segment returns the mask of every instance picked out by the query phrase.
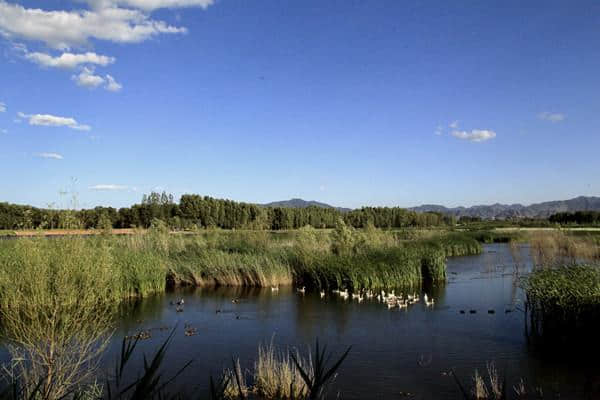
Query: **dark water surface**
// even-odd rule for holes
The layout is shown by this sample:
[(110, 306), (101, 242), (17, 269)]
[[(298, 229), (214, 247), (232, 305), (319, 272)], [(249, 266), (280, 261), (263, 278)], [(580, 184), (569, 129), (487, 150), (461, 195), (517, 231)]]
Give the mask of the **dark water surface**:
[[(562, 393), (561, 398), (581, 398), (586, 377), (599, 372), (598, 368), (590, 369), (573, 362), (550, 362), (539, 358), (530, 351), (525, 336), (522, 292), (518, 289), (513, 258), (506, 244), (485, 245), (483, 255), (452, 258), (448, 260), (448, 283), (444, 286), (426, 290), (436, 301), (434, 308), (428, 308), (422, 303), (410, 306), (407, 310), (391, 309), (373, 299), (360, 304), (355, 300), (345, 301), (329, 292), (324, 300), (316, 293), (299, 294), (293, 288), (281, 288), (278, 293), (269, 289), (257, 290), (214, 289), (180, 290), (143, 300), (129, 310), (118, 323), (117, 331), (105, 360), (111, 366), (118, 353), (123, 336), (150, 329), (153, 337), (140, 342), (139, 355), (144, 352), (150, 356), (167, 337), (171, 328), (178, 326), (165, 363), (166, 374), (173, 373), (190, 359), (194, 362), (177, 380), (179, 390), (194, 391), (199, 398), (206, 397), (210, 374), (218, 376), (224, 367), (231, 367), (231, 357), (239, 357), (243, 368), (250, 368), (257, 356), (257, 344), (273, 341), (280, 349), (299, 348), (304, 355), (317, 337), (339, 355), (349, 344), (353, 347), (334, 385), (344, 399), (385, 399), (406, 398), (429, 399), (460, 398), (460, 393), (452, 377), (446, 373), (453, 368), (466, 386), (471, 386), (471, 378), (476, 368), (483, 373), (487, 362), (493, 361), (502, 376), (507, 376), (509, 389), (522, 377), (531, 387), (542, 386), (545, 394)], [(529, 269), (529, 249), (523, 245), (520, 250), (522, 263)], [(171, 302), (183, 297), (185, 301), (184, 311), (178, 314)], [(184, 334), (186, 323), (197, 329), (197, 334), (189, 337)]]

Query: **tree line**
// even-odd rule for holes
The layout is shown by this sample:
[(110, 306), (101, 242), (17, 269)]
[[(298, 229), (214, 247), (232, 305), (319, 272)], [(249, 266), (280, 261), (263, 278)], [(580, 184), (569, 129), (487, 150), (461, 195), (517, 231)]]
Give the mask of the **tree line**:
[(176, 204), (171, 194), (154, 192), (143, 196), (141, 203), (118, 209), (111, 207), (96, 207), (92, 209), (72, 210), (47, 209), (6, 203), (0, 203), (0, 229), (10, 230), (21, 229), (58, 229), (78, 228), (82, 229), (121, 228), (148, 228), (157, 220), (163, 221), (172, 229), (216, 228), (229, 229), (253, 229), (274, 230), (295, 229), (308, 225), (318, 228), (333, 228), (340, 217), (346, 224), (358, 228), (370, 225), (381, 228), (428, 227), (454, 225), (456, 221), (454, 217), (436, 213), (419, 213), (396, 207), (366, 207), (346, 212), (332, 208), (312, 207), (302, 208), (266, 207), (259, 205), (190, 194), (181, 195), (180, 202)]
[(577, 211), (575, 212), (562, 212), (554, 214), (549, 217), (549, 221), (552, 223), (565, 224), (590, 225), (600, 225), (600, 212), (596, 211)]

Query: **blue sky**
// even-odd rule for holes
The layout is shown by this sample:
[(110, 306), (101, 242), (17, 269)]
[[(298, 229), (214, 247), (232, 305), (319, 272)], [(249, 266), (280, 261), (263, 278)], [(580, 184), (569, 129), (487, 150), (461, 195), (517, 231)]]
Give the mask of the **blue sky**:
[(136, 0), (20, 1), (0, 0), (0, 201), (62, 207), (71, 205), (74, 192), (79, 208), (100, 205), (124, 206), (139, 202), (143, 193), (163, 189), (176, 195), (194, 193), (251, 202), (264, 202), (299, 197), (350, 207), (366, 205), (411, 206), (429, 202), (449, 206), (494, 203), (524, 203), (600, 194), (600, 112), (600, 52), (600, 3), (591, 1), (493, 2), (350, 1)]

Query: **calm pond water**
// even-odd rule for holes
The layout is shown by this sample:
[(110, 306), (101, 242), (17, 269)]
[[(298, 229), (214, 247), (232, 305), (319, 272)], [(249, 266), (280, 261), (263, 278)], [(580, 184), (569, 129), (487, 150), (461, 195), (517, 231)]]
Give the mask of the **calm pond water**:
[[(428, 308), (422, 303), (411, 306), (406, 310), (391, 309), (375, 300), (360, 303), (350, 300), (344, 301), (334, 294), (328, 294), (324, 300), (316, 293), (299, 294), (293, 288), (281, 288), (278, 293), (267, 290), (204, 289), (176, 291), (146, 299), (130, 309), (119, 322), (114, 340), (104, 361), (112, 365), (120, 347), (120, 340), (125, 336), (149, 329), (152, 334), (151, 338), (140, 342), (139, 357), (143, 351), (150, 356), (167, 337), (171, 328), (178, 326), (165, 363), (167, 376), (191, 359), (193, 363), (177, 380), (177, 388), (203, 396), (207, 393), (210, 374), (218, 376), (224, 367), (231, 367), (231, 357), (239, 357), (243, 368), (250, 368), (257, 355), (257, 344), (273, 341), (280, 349), (297, 348), (304, 354), (317, 338), (339, 355), (347, 346), (352, 345), (352, 351), (342, 366), (334, 387), (339, 390), (343, 399), (383, 399), (406, 398), (429, 399), (460, 398), (460, 393), (452, 377), (445, 373), (453, 368), (463, 382), (471, 386), (471, 377), (475, 369), (485, 372), (487, 362), (494, 361), (501, 375), (507, 375), (509, 389), (522, 377), (532, 386), (543, 386), (545, 394), (560, 392), (563, 398), (581, 398), (587, 376), (597, 376), (598, 368), (587, 368), (576, 363), (552, 362), (540, 359), (530, 351), (525, 337), (522, 298), (514, 271), (514, 260), (506, 244), (485, 245), (482, 255), (448, 259), (448, 283), (444, 286), (425, 291), (436, 300), (435, 308)], [(529, 268), (529, 249), (521, 246), (521, 262)], [(184, 312), (178, 313), (170, 302), (185, 298)], [(195, 336), (185, 336), (184, 331), (186, 323), (198, 330)], [(240, 298), (239, 303), (231, 303), (234, 298)]]

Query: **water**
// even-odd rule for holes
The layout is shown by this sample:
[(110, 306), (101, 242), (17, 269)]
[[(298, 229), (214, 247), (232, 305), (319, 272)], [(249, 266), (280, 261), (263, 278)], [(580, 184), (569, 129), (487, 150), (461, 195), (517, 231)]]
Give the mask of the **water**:
[[(167, 377), (191, 359), (193, 363), (177, 380), (177, 389), (206, 395), (210, 373), (217, 377), (224, 367), (231, 367), (231, 357), (239, 357), (243, 368), (250, 368), (257, 355), (257, 344), (273, 341), (280, 349), (297, 348), (305, 354), (317, 337), (339, 356), (347, 346), (353, 345), (350, 354), (342, 366), (335, 385), (344, 399), (382, 399), (407, 398), (429, 399), (460, 398), (460, 393), (453, 379), (447, 372), (453, 368), (465, 385), (471, 386), (471, 376), (476, 368), (483, 373), (487, 362), (493, 361), (501, 375), (507, 377), (509, 389), (522, 377), (531, 387), (542, 386), (546, 394), (561, 393), (563, 398), (580, 398), (588, 376), (598, 376), (599, 369), (564, 361), (550, 362), (535, 355), (528, 346), (525, 335), (522, 294), (517, 284), (513, 258), (506, 244), (485, 245), (482, 255), (448, 259), (448, 281), (445, 286), (426, 290), (437, 301), (433, 309), (421, 304), (409, 306), (408, 310), (389, 309), (375, 300), (360, 303), (350, 300), (345, 301), (330, 293), (322, 300), (317, 293), (302, 295), (291, 288), (281, 288), (278, 293), (267, 290), (204, 289), (176, 291), (144, 300), (129, 310), (119, 323), (105, 362), (113, 362), (120, 349), (120, 338), (149, 328), (152, 334), (151, 339), (140, 341), (139, 357), (143, 351), (150, 356), (166, 338), (172, 328), (178, 326), (164, 365)], [(524, 245), (521, 249), (521, 262), (525, 271), (530, 267), (528, 248)], [(184, 311), (180, 313), (169, 303), (183, 297), (185, 301)], [(186, 324), (197, 329), (195, 336), (183, 335)]]

